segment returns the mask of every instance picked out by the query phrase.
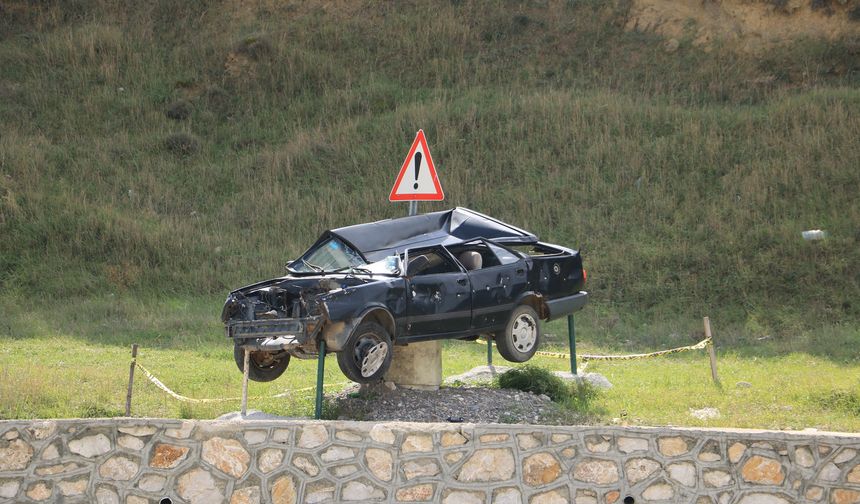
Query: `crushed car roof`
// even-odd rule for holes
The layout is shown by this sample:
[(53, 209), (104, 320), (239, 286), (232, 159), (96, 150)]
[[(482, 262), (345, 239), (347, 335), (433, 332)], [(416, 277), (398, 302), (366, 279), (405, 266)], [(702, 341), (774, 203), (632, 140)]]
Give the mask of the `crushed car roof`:
[(373, 261), (401, 252), (405, 249), (436, 245), (452, 245), (480, 238), (484, 238), (502, 244), (522, 244), (535, 243), (539, 240), (534, 234), (467, 208), (458, 207), (449, 210), (349, 226), (332, 230), (327, 232), (342, 239), (364, 255), (367, 260)]

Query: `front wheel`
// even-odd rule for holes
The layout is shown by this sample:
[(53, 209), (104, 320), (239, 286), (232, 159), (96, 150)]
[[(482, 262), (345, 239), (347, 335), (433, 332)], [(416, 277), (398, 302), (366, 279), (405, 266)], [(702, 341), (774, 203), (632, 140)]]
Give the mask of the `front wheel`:
[(359, 325), (348, 338), (342, 350), (337, 353), (338, 365), (345, 376), (354, 382), (363, 383), (369, 383), (380, 380), (387, 371), (390, 365), (392, 357), (392, 342), (389, 334), (383, 326), (373, 322), (366, 322)]
[(502, 357), (511, 362), (524, 362), (530, 359), (536, 352), (541, 340), (541, 328), (539, 316), (533, 308), (527, 305), (522, 305), (514, 309), (505, 330), (501, 333), (496, 335), (496, 341), (499, 353)]
[[(279, 377), (288, 367), (290, 359), (290, 355), (285, 352), (274, 352), (252, 351), (249, 357), (249, 379), (259, 382), (267, 382), (272, 381)], [(234, 345), (234, 359), (240, 371), (244, 373), (244, 347)]]

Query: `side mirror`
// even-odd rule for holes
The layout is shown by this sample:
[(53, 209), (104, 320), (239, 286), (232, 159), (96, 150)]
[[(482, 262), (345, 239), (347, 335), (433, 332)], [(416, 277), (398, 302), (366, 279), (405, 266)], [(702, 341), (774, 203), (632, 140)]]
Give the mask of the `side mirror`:
[(406, 270), (406, 276), (411, 277), (422, 271), (430, 262), (426, 255), (420, 255), (410, 259)]

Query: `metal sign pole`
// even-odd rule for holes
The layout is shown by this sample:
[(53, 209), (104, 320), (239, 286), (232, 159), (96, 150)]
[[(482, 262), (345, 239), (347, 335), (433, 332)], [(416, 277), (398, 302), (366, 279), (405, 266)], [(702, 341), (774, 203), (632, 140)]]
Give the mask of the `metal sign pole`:
[(567, 318), (568, 326), (568, 331), (570, 354), (570, 362), (571, 372), (573, 375), (577, 375), (576, 352), (575, 329), (574, 318), (573, 314), (569, 314)]
[(319, 342), (319, 350), (316, 387), (315, 410), (314, 418), (318, 420), (321, 419), (322, 414), (323, 398), (324, 374), (326, 346), (325, 339), (321, 338)]
[(487, 364), (488, 366), (492, 366), (493, 362), (492, 361), (492, 354), (493, 340), (488, 334), (487, 339)]

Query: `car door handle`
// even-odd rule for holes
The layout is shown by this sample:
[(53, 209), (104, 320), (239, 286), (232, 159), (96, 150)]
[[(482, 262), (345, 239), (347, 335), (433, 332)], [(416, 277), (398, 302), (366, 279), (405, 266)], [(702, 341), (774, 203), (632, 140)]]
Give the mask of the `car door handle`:
[(457, 280), (457, 283), (462, 286), (465, 286), (467, 282), (468, 281), (464, 278), (461, 278)]
[(523, 275), (525, 272), (526, 271), (522, 268), (518, 268), (516, 271), (516, 274), (519, 275)]

